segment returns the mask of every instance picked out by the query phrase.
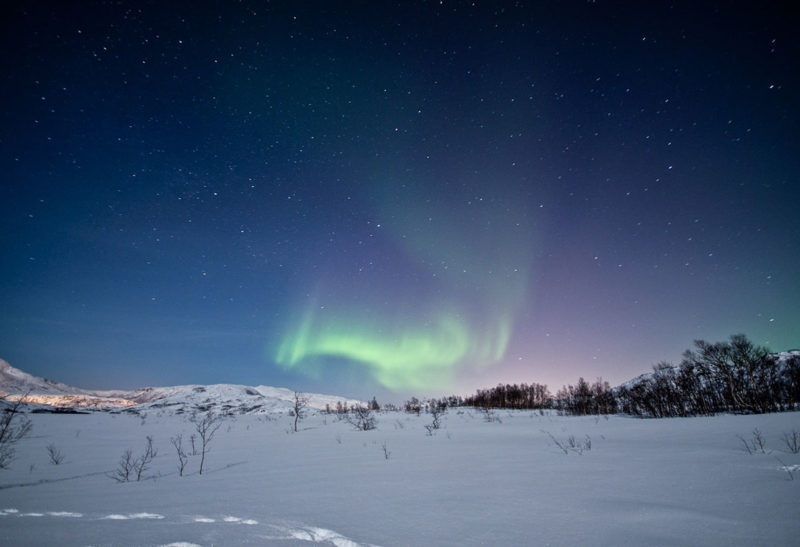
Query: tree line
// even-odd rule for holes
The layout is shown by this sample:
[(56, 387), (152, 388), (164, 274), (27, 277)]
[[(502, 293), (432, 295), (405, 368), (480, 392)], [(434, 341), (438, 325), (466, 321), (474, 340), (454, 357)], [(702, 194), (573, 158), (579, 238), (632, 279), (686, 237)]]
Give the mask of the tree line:
[(794, 355), (782, 361), (764, 347), (753, 344), (745, 335), (737, 334), (725, 342), (711, 343), (701, 340), (694, 341), (695, 348), (685, 351), (678, 366), (663, 361), (653, 367), (653, 371), (614, 388), (600, 378), (591, 384), (580, 377), (576, 385), (565, 386), (553, 396), (543, 384), (503, 384), (487, 389), (480, 389), (474, 394), (461, 399), (452, 397), (440, 400), (447, 402), (449, 406), (471, 406), (481, 408), (535, 409), (552, 409), (574, 415), (621, 413), (645, 417), (664, 417), (710, 415), (721, 412), (762, 413), (800, 409), (800, 355)]

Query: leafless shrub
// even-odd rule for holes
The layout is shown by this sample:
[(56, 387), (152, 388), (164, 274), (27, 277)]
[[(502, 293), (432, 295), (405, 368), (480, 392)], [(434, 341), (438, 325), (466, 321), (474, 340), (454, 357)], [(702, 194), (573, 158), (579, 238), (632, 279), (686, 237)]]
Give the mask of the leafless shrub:
[(759, 449), (762, 453), (766, 453), (765, 445), (765, 441), (760, 431), (756, 427), (752, 433), (752, 443), (755, 448)]
[(583, 452), (591, 450), (591, 439), (587, 434), (584, 439), (580, 441), (576, 439), (573, 435), (570, 435), (567, 440), (567, 446), (570, 450), (579, 454), (580, 456)]
[(58, 465), (62, 463), (64, 459), (64, 454), (53, 444), (51, 444), (46, 447), (50, 463), (54, 465)]
[(376, 420), (371, 409), (369, 407), (361, 405), (353, 405), (350, 410), (345, 416), (346, 421), (356, 429), (362, 431), (368, 431), (376, 428)]
[(195, 416), (193, 419), (195, 425), (195, 429), (200, 439), (200, 450), (201, 460), (199, 474), (203, 473), (205, 457), (209, 449), (209, 445), (213, 439), (216, 432), (222, 424), (222, 418), (209, 411), (202, 418)]
[(788, 449), (791, 453), (796, 454), (800, 453), (800, 433), (796, 429), (792, 429), (791, 433), (784, 432), (782, 438)]
[(182, 444), (182, 435), (178, 434), (177, 436), (171, 438), (170, 441), (176, 451), (177, 456), (179, 461), (178, 466), (179, 474), (182, 478), (184, 471), (185, 467), (188, 461), (188, 456), (184, 450)]
[(191, 455), (195, 456), (198, 455), (198, 454), (196, 446), (196, 435), (191, 433), (190, 437), (191, 447), (191, 451), (192, 449)]
[(737, 435), (741, 442), (745, 451), (749, 454), (754, 454), (758, 452), (766, 453), (766, 445), (762, 433), (756, 428), (754, 428), (751, 434), (751, 438), (748, 440), (741, 436)]
[(387, 443), (384, 441), (382, 445), (382, 449), (386, 460), (389, 460), (391, 455), (391, 451), (388, 450)]
[(432, 400), (430, 403), (430, 412), (432, 419), (432, 423), (425, 426), (428, 436), (433, 435), (433, 433), (441, 427), (441, 420), (442, 416), (446, 413), (446, 407), (437, 403), (437, 402)]
[(502, 423), (501, 419), (494, 410), (488, 407), (484, 407), (479, 409), (483, 414), (483, 420), (488, 423)]
[(547, 434), (553, 443), (566, 455), (570, 452), (574, 452), (581, 455), (585, 452), (590, 451), (592, 446), (591, 438), (587, 435), (585, 436), (583, 440), (578, 440), (571, 434), (565, 441), (561, 441), (549, 432), (542, 430), (543, 433)]
[(20, 415), (16, 420), (18, 414), (20, 414), (20, 407), (26, 399), (30, 392), (27, 392), (10, 406), (6, 408), (0, 420), (0, 469), (4, 469), (8, 467), (13, 460), (15, 452), (14, 445), (23, 438), (29, 434), (32, 428), (32, 422), (26, 417)]

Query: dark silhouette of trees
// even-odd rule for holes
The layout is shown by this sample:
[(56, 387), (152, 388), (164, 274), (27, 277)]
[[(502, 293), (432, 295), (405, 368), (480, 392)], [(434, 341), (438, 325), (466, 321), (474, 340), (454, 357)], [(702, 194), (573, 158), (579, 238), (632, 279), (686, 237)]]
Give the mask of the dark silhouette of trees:
[(552, 397), (547, 386), (535, 383), (529, 385), (524, 383), (519, 385), (515, 384), (498, 384), (496, 387), (477, 391), (475, 395), (469, 396), (460, 401), (456, 397), (452, 402), (448, 400), (448, 406), (470, 406), (482, 408), (538, 409), (543, 408), (549, 408), (552, 402)]
[(412, 397), (411, 399), (405, 402), (404, 406), (404, 410), (409, 413), (413, 413), (419, 415), (421, 410), (422, 406), (420, 402), (416, 397)]
[(569, 414), (583, 415), (592, 414), (609, 414), (617, 412), (617, 402), (608, 383), (599, 378), (591, 385), (581, 377), (576, 385), (565, 386), (557, 392), (553, 403), (553, 407)]
[(781, 365), (776, 356), (763, 347), (755, 345), (742, 334), (731, 336), (728, 342), (709, 343), (702, 340), (695, 341), (695, 349), (686, 351), (680, 364), (676, 367), (667, 363), (657, 364), (652, 374), (643, 376), (616, 389), (615, 395), (622, 412), (634, 415), (656, 417), (708, 415), (720, 412), (761, 413), (795, 409), (800, 403), (800, 394), (797, 389), (800, 382), (800, 357), (792, 356)]
[(482, 389), (451, 406), (471, 406), (479, 408), (537, 409), (552, 408), (565, 413), (580, 415), (621, 413), (645, 417), (663, 417), (709, 415), (721, 412), (761, 413), (797, 409), (800, 405), (800, 355), (793, 355), (781, 361), (766, 349), (753, 343), (743, 335), (737, 333), (725, 342), (711, 343), (701, 340), (694, 341), (694, 348), (685, 352), (679, 365), (661, 362), (654, 366), (652, 371), (613, 389), (599, 377), (592, 385), (580, 377), (576, 385), (563, 386), (553, 397), (544, 384), (501, 384), (489, 389)]

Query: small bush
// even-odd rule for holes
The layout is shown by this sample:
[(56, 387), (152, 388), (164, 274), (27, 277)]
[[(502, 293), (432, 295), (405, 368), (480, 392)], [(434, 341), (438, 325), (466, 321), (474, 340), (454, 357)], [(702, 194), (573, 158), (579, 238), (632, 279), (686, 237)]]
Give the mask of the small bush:
[(353, 426), (356, 430), (365, 431), (371, 430), (376, 428), (376, 420), (371, 409), (369, 407), (361, 405), (355, 405), (351, 407), (350, 412), (346, 414), (345, 418), (347, 422)]
[(766, 453), (766, 444), (762, 434), (757, 428), (754, 428), (751, 434), (751, 439), (746, 439), (741, 436), (737, 436), (740, 440), (743, 446), (743, 449), (749, 454), (762, 453)]
[(570, 435), (566, 440), (562, 441), (558, 439), (549, 432), (542, 430), (543, 433), (547, 434), (556, 446), (567, 456), (571, 451), (580, 455), (591, 450), (592, 446), (591, 438), (587, 435), (581, 440), (576, 439), (574, 435)]
[(51, 444), (46, 447), (50, 463), (54, 465), (58, 465), (62, 463), (64, 459), (64, 454), (53, 444)]
[(789, 433), (783, 432), (783, 440), (788, 449), (791, 453), (796, 454), (800, 453), (800, 432), (794, 429)]
[(391, 451), (388, 450), (387, 443), (384, 441), (382, 445), (382, 448), (384, 456), (386, 460), (389, 460), (391, 455)]

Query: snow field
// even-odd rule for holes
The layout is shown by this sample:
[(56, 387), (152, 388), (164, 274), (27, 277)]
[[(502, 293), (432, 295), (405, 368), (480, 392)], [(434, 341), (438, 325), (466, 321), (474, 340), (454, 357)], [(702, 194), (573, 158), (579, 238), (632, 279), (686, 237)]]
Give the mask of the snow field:
[[(99, 412), (86, 415), (32, 414), (33, 434), (19, 443), (11, 468), (0, 472), (0, 543), (10, 545), (313, 545), (635, 545), (790, 545), (800, 539), (800, 473), (788, 473), (800, 464), (800, 454), (791, 454), (781, 442), (781, 433), (800, 428), (800, 413), (651, 420), (622, 417), (562, 417), (531, 412), (495, 411), (501, 422), (487, 423), (475, 409), (450, 409), (436, 435), (425, 435), (431, 416), (396, 413), (379, 413), (377, 431), (357, 431), (332, 415), (316, 414), (302, 421), (299, 433), (291, 433), (291, 416), (239, 416), (225, 421), (210, 445), (203, 476), (198, 474), (199, 456), (191, 456), (183, 478), (177, 475), (177, 457), (168, 439), (181, 432), (188, 452), (192, 427), (185, 416), (149, 412), (145, 417)], [(110, 478), (124, 450), (131, 447), (135, 456), (143, 452), (148, 434), (159, 452), (141, 482), (118, 483)], [(748, 437), (755, 427), (763, 433), (768, 453), (746, 454), (737, 435)], [(564, 453), (555, 442), (568, 447), (570, 435), (579, 443), (589, 437), (592, 448)], [(61, 465), (50, 465), (45, 446), (55, 444), (66, 456)]]

